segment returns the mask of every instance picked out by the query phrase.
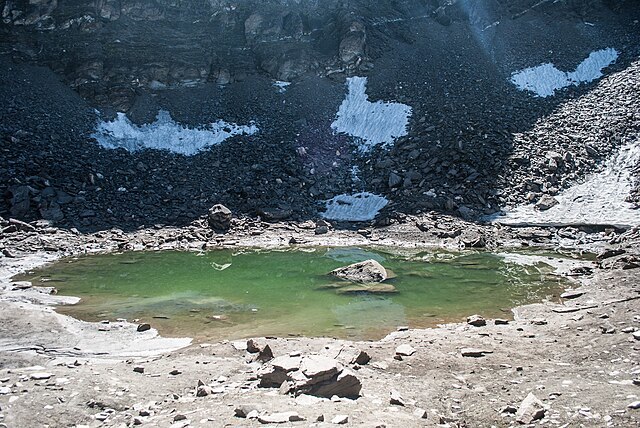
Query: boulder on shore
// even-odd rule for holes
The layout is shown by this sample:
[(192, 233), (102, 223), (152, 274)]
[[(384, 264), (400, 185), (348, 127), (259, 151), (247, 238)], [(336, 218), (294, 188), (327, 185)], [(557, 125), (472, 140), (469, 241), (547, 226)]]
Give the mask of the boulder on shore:
[(211, 228), (215, 230), (225, 231), (229, 229), (231, 221), (232, 216), (232, 212), (225, 206), (221, 204), (217, 204), (210, 208), (207, 217), (208, 223)]

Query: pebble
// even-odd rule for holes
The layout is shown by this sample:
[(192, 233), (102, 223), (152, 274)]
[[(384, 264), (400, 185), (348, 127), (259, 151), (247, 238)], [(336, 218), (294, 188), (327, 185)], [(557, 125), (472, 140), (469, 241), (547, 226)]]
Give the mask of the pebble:
[(137, 330), (138, 332), (142, 332), (150, 330), (151, 328), (150, 324), (146, 323), (142, 323), (137, 326)]
[(0, 387), (0, 395), (6, 395), (11, 393), (11, 388), (7, 387)]
[(349, 420), (348, 416), (346, 415), (336, 415), (331, 421), (332, 424), (347, 424)]
[(482, 316), (475, 314), (476, 315), (472, 315), (467, 318), (467, 324), (477, 327), (485, 326), (486, 325), (486, 321)]
[(631, 403), (626, 406), (630, 409), (640, 409), (640, 401), (635, 401)]
[(398, 346), (395, 351), (396, 354), (402, 356), (409, 356), (413, 355), (416, 351), (413, 347), (407, 344), (403, 344), (403, 345)]

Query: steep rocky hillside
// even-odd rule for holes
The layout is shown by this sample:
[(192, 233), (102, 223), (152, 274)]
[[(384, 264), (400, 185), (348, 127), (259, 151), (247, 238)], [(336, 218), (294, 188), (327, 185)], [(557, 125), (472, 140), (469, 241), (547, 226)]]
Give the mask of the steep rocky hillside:
[[(215, 0), (153, 1), (100, 0), (67, 2), (1, 0), (0, 49), (0, 134), (4, 161), (0, 167), (1, 216), (30, 220), (45, 218), (63, 226), (91, 230), (112, 227), (132, 228), (145, 224), (184, 224), (203, 214), (213, 203), (224, 203), (237, 212), (269, 218), (315, 219), (329, 198), (366, 190), (391, 201), (378, 221), (393, 220), (393, 212), (448, 211), (471, 219), (497, 212), (506, 205), (542, 200), (579, 180), (640, 130), (638, 66), (640, 5), (634, 1), (435, 0), (379, 1), (219, 1)], [(234, 136), (191, 157), (158, 150), (110, 150), (96, 143), (95, 126), (114, 120), (117, 112), (127, 113), (129, 130), (153, 122), (161, 109), (169, 113), (173, 125), (195, 129), (224, 120), (224, 124), (255, 125), (259, 132)], [(364, 152), (357, 150), (358, 140), (331, 127), (348, 92), (347, 78), (366, 77), (365, 107), (377, 101), (401, 103), (411, 109), (405, 135)], [(568, 75), (593, 53), (606, 49), (616, 51), (616, 59), (602, 68), (603, 78), (557, 90), (544, 97), (519, 89), (511, 79), (515, 72), (548, 63)]]

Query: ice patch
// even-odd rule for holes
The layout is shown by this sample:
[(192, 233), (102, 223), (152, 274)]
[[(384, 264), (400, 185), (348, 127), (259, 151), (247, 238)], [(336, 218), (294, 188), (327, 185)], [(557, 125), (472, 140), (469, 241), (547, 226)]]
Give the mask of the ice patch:
[(563, 72), (558, 69), (551, 63), (542, 64), (536, 67), (529, 68), (513, 73), (510, 80), (515, 85), (521, 90), (533, 91), (537, 96), (546, 97), (554, 95), (555, 91), (572, 85), (576, 86), (582, 83), (587, 83), (602, 77), (602, 70), (614, 63), (617, 59), (619, 54), (614, 48), (607, 48), (605, 49), (592, 52), (573, 72)]
[(633, 204), (625, 201), (632, 189), (632, 182), (634, 178), (632, 170), (640, 161), (640, 138), (634, 142), (624, 146), (619, 153), (607, 162), (603, 171), (592, 175), (583, 183), (569, 188), (556, 197), (559, 204), (545, 211), (538, 211), (532, 205), (520, 206), (509, 212), (504, 216), (494, 219), (500, 223), (514, 225), (548, 225), (552, 226), (573, 225), (610, 225), (622, 227), (629, 227), (640, 225), (640, 210), (633, 208)]
[(291, 83), (290, 82), (282, 81), (275, 81), (273, 84), (273, 86), (277, 88), (277, 92), (280, 93), (285, 93), (287, 88)]
[(131, 152), (148, 149), (168, 150), (175, 153), (191, 156), (208, 147), (219, 144), (231, 137), (237, 135), (253, 135), (259, 130), (253, 123), (245, 126), (220, 120), (201, 128), (189, 128), (175, 122), (167, 111), (161, 110), (153, 123), (139, 126), (132, 123), (124, 113), (118, 113), (116, 119), (109, 122), (101, 121), (92, 135), (99, 143), (103, 147), (110, 149), (123, 148)]
[(404, 104), (378, 101), (374, 103), (370, 102), (366, 93), (367, 77), (352, 77), (347, 79), (348, 87), (348, 94), (340, 106), (338, 111), (336, 120), (331, 124), (331, 128), (339, 133), (344, 133), (360, 139), (359, 151), (365, 152), (377, 145), (385, 145), (393, 143), (396, 138), (406, 135), (409, 118), (412, 111), (411, 107)]
[(356, 194), (350, 195), (345, 194), (336, 196), (326, 202), (326, 210), (322, 215), (325, 219), (341, 221), (368, 221), (374, 219), (378, 212), (388, 204), (388, 200), (381, 196), (365, 192)]

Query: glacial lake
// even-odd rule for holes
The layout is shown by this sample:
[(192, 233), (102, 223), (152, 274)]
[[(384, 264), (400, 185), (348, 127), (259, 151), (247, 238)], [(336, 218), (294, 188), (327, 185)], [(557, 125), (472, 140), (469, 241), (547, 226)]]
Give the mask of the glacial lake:
[[(170, 251), (158, 252), (136, 252), (87, 256), (65, 259), (16, 279), (32, 281), (34, 285), (55, 286), (60, 294), (81, 297), (77, 305), (57, 307), (58, 312), (89, 321), (125, 319), (131, 321), (148, 322), (165, 336), (189, 336), (198, 340), (229, 339), (258, 336), (322, 336), (363, 340), (380, 338), (402, 326), (414, 328), (431, 327), (447, 322), (461, 321), (475, 313), (488, 317), (510, 318), (513, 306), (555, 299), (567, 285), (567, 280), (553, 273), (553, 268), (544, 261), (548, 254), (538, 256), (535, 263), (520, 264), (505, 256), (486, 252), (407, 251), (354, 248), (309, 248), (290, 250), (255, 250), (249, 249), (221, 250), (199, 253)], [(327, 274), (333, 269), (372, 258), (394, 272), (395, 278), (388, 280), (396, 292), (378, 294), (358, 291)], [(554, 259), (569, 257), (553, 254)]]

